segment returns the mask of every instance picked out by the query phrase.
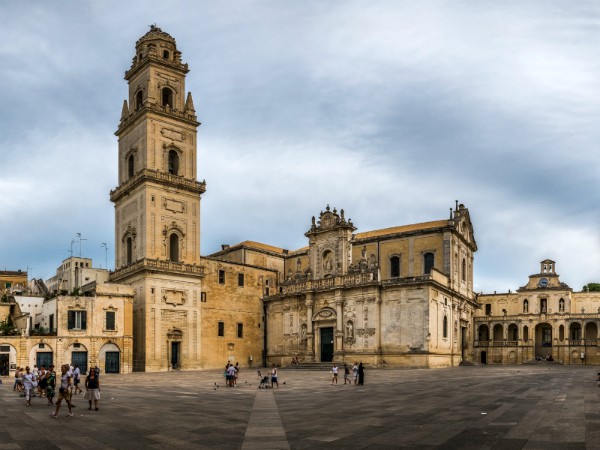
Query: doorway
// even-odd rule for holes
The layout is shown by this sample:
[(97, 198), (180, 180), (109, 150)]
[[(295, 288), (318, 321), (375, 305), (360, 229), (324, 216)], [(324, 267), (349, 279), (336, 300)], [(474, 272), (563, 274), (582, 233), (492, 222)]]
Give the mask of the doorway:
[(0, 376), (8, 376), (9, 374), (9, 354), (0, 354)]
[(38, 368), (39, 368), (43, 367), (48, 368), (52, 365), (53, 365), (53, 353), (51, 352), (37, 352), (36, 357), (36, 364)]
[(321, 362), (329, 362), (333, 361), (334, 347), (334, 340), (333, 327), (326, 327), (324, 328), (320, 328), (321, 357)]
[(181, 342), (171, 342), (171, 365), (172, 369), (179, 369), (180, 367), (180, 346)]
[(461, 359), (462, 361), (466, 360), (466, 353), (468, 349), (468, 344), (467, 327), (462, 326), (464, 327), (461, 327)]
[(485, 351), (482, 351), (480, 357), (481, 355), (481, 364), (487, 364), (487, 355)]
[(72, 365), (75, 366), (79, 366), (79, 368), (82, 374), (88, 373), (87, 372), (88, 359), (88, 355), (87, 351), (72, 351)]
[(105, 355), (105, 373), (120, 373), (120, 353), (115, 351), (107, 351)]

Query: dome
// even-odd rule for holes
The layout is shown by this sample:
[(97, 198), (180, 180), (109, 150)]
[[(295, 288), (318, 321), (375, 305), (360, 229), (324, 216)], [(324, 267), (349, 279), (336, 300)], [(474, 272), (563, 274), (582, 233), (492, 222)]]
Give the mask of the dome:
[(162, 31), (160, 28), (155, 25), (150, 25), (150, 30), (136, 42), (136, 48), (145, 42), (154, 40), (159, 39), (168, 41), (174, 44), (176, 43), (175, 39), (167, 33)]

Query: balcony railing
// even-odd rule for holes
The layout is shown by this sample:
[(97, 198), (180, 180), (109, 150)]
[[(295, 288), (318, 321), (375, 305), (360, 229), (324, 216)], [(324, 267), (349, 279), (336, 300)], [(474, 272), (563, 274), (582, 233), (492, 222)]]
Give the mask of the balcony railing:
[(281, 286), (281, 294), (285, 295), (312, 290), (318, 290), (336, 287), (342, 287), (353, 286), (371, 283), (374, 281), (373, 273), (360, 273), (333, 277), (316, 280), (310, 280)]
[(197, 275), (201, 277), (204, 276), (204, 267), (200, 266), (176, 262), (167, 261), (155, 259), (142, 259), (122, 268), (118, 269), (111, 273), (111, 279), (118, 279), (124, 276), (142, 269), (146, 269), (162, 271), (174, 272)]
[(137, 173), (132, 177), (110, 192), (110, 199), (114, 202), (119, 198), (133, 186), (142, 180), (157, 181), (166, 183), (174, 187), (183, 188), (201, 194), (206, 191), (206, 183), (171, 174), (152, 169), (143, 169)]

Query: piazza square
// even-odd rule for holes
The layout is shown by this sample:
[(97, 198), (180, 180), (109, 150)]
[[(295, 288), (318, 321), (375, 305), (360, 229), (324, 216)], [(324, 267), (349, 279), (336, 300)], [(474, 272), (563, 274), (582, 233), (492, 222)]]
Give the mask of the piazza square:
[(226, 388), (221, 371), (188, 371), (164, 373), (138, 373), (123, 375), (101, 374), (101, 396), (99, 412), (89, 410), (81, 395), (73, 397), (75, 415), (69, 418), (63, 410), (58, 419), (51, 419), (45, 398), (34, 398), (30, 408), (25, 408), (23, 399), (12, 391), (12, 385), (6, 380), (0, 388), (0, 449), (154, 448), (289, 449), (392, 449), (396, 448), (445, 449), (600, 449), (600, 389), (596, 381), (597, 367), (542, 363), (517, 366), (476, 366), (438, 369), (366, 369), (364, 386), (344, 385), (342, 376), (334, 386), (327, 370), (280, 369), (279, 388), (258, 390), (257, 373), (251, 368), (240, 371), (238, 387)]

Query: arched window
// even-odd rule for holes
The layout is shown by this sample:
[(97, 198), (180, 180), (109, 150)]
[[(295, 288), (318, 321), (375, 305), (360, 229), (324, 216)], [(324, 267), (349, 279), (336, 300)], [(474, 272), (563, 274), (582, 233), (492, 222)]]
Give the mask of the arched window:
[(462, 260), (462, 281), (466, 281), (466, 261), (464, 257)]
[(163, 53), (163, 58), (165, 59), (169, 59), (170, 55), (169, 51), (168, 50), (164, 50)]
[(523, 329), (523, 341), (526, 342), (528, 341), (528, 326), (524, 326)]
[(443, 337), (446, 338), (448, 337), (448, 321), (447, 316), (444, 316), (443, 321)]
[(581, 338), (581, 325), (578, 323), (572, 323), (570, 327), (570, 340), (580, 340)]
[(162, 106), (164, 107), (168, 106), (173, 109), (173, 91), (169, 88), (166, 87), (162, 89)]
[(129, 156), (128, 161), (128, 177), (131, 178), (134, 176), (135, 170), (135, 165), (134, 156), (133, 154)]
[(143, 106), (143, 94), (141, 90), (139, 91), (138, 91), (136, 95), (135, 108), (137, 110), (141, 109)]
[(559, 339), (561, 342), (564, 341), (564, 325), (560, 325), (559, 328)]
[(179, 262), (179, 237), (176, 233), (172, 233), (170, 236), (169, 241), (169, 250), (170, 260), (173, 262)]
[(518, 328), (516, 324), (510, 324), (508, 328), (508, 340), (511, 341), (518, 341)]
[(400, 257), (398, 256), (392, 256), (390, 259), (390, 277), (393, 278), (400, 277)]
[(487, 325), (483, 324), (479, 326), (478, 330), (479, 340), (482, 341), (489, 341), (489, 330)]
[(170, 150), (168, 156), (168, 170), (169, 174), (176, 175), (180, 174), (179, 173), (179, 157), (178, 153), (174, 150)]
[(430, 274), (431, 270), (434, 266), (434, 254), (430, 252), (424, 254), (424, 274)]
[(523, 302), (523, 313), (528, 313), (528, 306), (529, 304), (527, 299), (526, 298)]
[(126, 264), (128, 265), (132, 263), (133, 259), (133, 242), (132, 237), (128, 237), (126, 241)]

